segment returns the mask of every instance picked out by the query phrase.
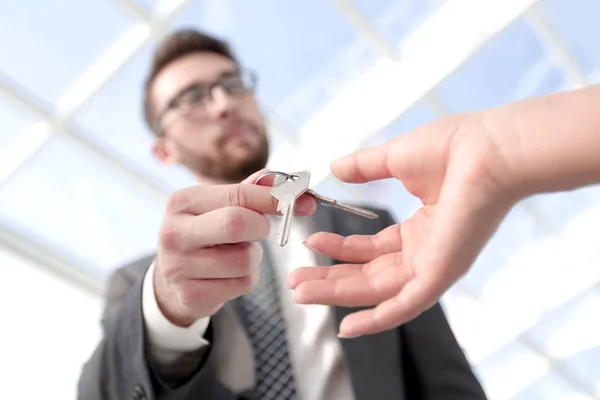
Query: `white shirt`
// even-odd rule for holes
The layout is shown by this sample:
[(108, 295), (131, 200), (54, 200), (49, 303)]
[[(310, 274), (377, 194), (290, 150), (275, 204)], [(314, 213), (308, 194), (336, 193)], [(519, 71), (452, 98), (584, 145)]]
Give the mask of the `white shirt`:
[[(296, 380), (298, 399), (303, 400), (353, 400), (354, 396), (351, 385), (348, 369), (337, 334), (337, 330), (330, 307), (318, 305), (299, 305), (292, 301), (292, 291), (284, 287), (288, 276), (296, 267), (317, 265), (313, 253), (302, 244), (308, 234), (302, 218), (294, 218), (288, 244), (282, 247), (275, 245), (275, 237), (280, 218), (271, 218), (272, 223), (271, 236), (266, 240), (280, 283), (280, 298), (283, 317), (286, 322), (290, 356)], [(153, 264), (144, 277), (142, 306), (149, 339), (150, 351), (154, 359), (166, 369), (184, 354), (198, 349), (209, 344), (203, 337), (209, 323), (209, 318), (203, 318), (186, 328), (175, 326), (161, 313), (156, 301), (153, 288)]]

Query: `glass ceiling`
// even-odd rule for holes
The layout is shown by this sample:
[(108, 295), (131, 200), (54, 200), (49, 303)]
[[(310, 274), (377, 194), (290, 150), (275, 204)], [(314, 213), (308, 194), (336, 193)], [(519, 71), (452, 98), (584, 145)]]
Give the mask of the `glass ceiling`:
[[(479, 109), (531, 96), (594, 83), (600, 80), (599, 2), (592, 0), (445, 0), (306, 0), (301, 2), (224, 0), (58, 0), (51, 2), (0, 1), (0, 163), (0, 231), (4, 242), (55, 259), (101, 284), (114, 268), (154, 250), (165, 199), (174, 189), (194, 183), (182, 168), (161, 166), (150, 154), (151, 136), (146, 130), (141, 115), (142, 84), (155, 43), (167, 29), (193, 25), (229, 39), (241, 60), (260, 74), (258, 94), (271, 124), (273, 154), (271, 166), (287, 171), (310, 167), (317, 191), (342, 200), (375, 204), (391, 209), (398, 221), (407, 217), (420, 205), (395, 182), (382, 181), (363, 185), (342, 185), (327, 173), (328, 160), (357, 148), (375, 144), (448, 113)], [(600, 261), (600, 253), (583, 254), (582, 237), (599, 224), (600, 188), (592, 187), (571, 193), (536, 196), (520, 204), (507, 218), (472, 270), (443, 300), (457, 332), (493, 399), (600, 399), (600, 329), (592, 323), (600, 308), (599, 275), (586, 267)], [(570, 254), (526, 261), (530, 249), (552, 255), (559, 248)], [(530, 308), (522, 306), (533, 297), (540, 297)], [(314, 157), (292, 157), (290, 151)], [(561, 276), (558, 266), (572, 275)], [(578, 231), (571, 227), (583, 219)]]

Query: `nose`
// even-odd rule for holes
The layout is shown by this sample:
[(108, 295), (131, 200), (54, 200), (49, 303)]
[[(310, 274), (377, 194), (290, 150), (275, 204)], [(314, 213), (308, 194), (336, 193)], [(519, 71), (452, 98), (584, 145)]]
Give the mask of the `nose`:
[(212, 118), (219, 119), (226, 118), (233, 113), (237, 107), (237, 103), (235, 98), (229, 94), (220, 86), (217, 86), (213, 88), (211, 95), (211, 99), (207, 105), (207, 110), (209, 114)]

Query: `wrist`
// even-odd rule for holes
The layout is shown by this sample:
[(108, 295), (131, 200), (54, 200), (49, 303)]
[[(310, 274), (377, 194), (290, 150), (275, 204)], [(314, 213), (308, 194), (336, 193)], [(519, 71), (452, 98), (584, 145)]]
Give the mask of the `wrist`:
[(156, 303), (163, 316), (171, 323), (179, 327), (186, 328), (192, 325), (196, 320), (196, 319), (175, 308), (173, 300), (176, 298), (176, 294), (169, 290), (163, 276), (159, 272), (159, 268), (155, 268), (153, 272), (154, 274), (153, 281)]
[(197, 321), (201, 319), (210, 317), (222, 308), (225, 303), (221, 303), (214, 306), (204, 307), (199, 311), (197, 307), (191, 313), (192, 308), (183, 307), (177, 300), (178, 296), (176, 292), (172, 290), (172, 286), (167, 283), (163, 275), (159, 272), (160, 268), (156, 267), (153, 272), (153, 286), (156, 303), (160, 311), (167, 320), (176, 326), (183, 328), (188, 328)]

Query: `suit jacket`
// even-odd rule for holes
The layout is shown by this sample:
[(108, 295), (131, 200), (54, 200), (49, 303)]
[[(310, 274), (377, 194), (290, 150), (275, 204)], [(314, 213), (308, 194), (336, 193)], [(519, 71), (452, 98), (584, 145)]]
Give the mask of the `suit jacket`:
[[(213, 316), (206, 335), (211, 344), (193, 375), (184, 382), (173, 385), (165, 383), (156, 373), (146, 354), (146, 335), (142, 312), (141, 297), (143, 276), (153, 259), (152, 255), (117, 270), (110, 279), (102, 323), (104, 335), (102, 341), (83, 368), (78, 387), (79, 399), (94, 400), (132, 399), (229, 400), (251, 398), (242, 392), (244, 387), (253, 384), (253, 358), (250, 343), (232, 304), (227, 304)], [(485, 394), (452, 332), (440, 305), (436, 304), (417, 318), (395, 329), (369, 336), (342, 340), (341, 344), (348, 363), (350, 376), (356, 400), (420, 400), (456, 400), (485, 399)], [(376, 210), (380, 217), (376, 220), (369, 220), (328, 207), (319, 207), (313, 216), (309, 218), (312, 231), (327, 231), (346, 236), (352, 234), (374, 234), (394, 223), (388, 212)], [(337, 323), (357, 308), (334, 307), (335, 318)], [(319, 254), (318, 261), (321, 265), (331, 265), (337, 262)]]

